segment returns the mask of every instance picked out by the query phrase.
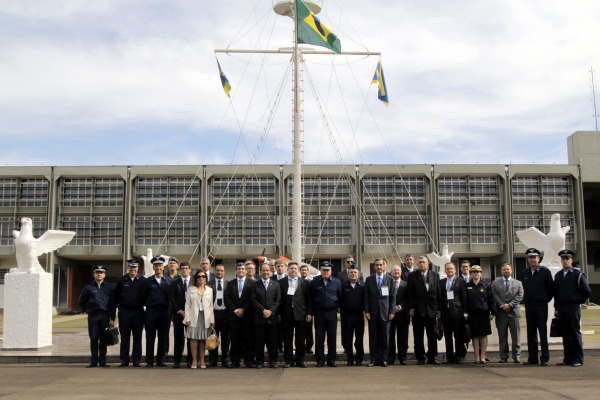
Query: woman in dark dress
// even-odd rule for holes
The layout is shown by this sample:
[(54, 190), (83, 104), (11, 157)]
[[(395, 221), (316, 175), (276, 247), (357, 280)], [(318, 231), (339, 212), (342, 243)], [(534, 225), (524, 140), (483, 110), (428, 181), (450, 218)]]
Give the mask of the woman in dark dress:
[(471, 279), (467, 285), (468, 323), (471, 329), (471, 334), (476, 364), (486, 364), (486, 353), (488, 341), (488, 337), (491, 333), (491, 326), (490, 321), (493, 317), (493, 297), (490, 285), (482, 279), (482, 270), (480, 266), (474, 265), (470, 270)]

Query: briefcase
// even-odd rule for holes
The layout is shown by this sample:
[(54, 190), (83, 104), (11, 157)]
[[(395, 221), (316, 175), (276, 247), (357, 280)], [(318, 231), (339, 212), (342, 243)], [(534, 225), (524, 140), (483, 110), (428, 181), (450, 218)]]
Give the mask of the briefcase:
[(470, 325), (466, 324), (464, 326), (464, 343), (467, 344), (471, 341), (471, 329)]
[(562, 337), (562, 331), (561, 327), (559, 323), (559, 319), (558, 317), (554, 317), (551, 321), (550, 332), (550, 337)]
[(112, 326), (114, 327), (110, 327), (106, 328), (105, 335), (108, 347), (109, 346), (111, 346), (119, 344), (119, 331), (118, 327)]

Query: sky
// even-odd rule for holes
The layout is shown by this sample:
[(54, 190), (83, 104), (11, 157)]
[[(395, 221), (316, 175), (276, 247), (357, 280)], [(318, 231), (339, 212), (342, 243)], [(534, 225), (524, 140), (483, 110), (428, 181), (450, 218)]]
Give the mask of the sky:
[[(229, 99), (221, 89), (214, 49), (278, 49), (293, 46), (293, 21), (272, 11), (272, 0), (222, 0), (211, 2), (195, 0), (1, 0), (0, 9), (0, 165), (105, 165), (290, 163), (292, 158), (292, 84), (290, 54), (216, 54), (233, 88)], [(567, 163), (567, 137), (576, 131), (596, 130), (590, 69), (600, 71), (600, 1), (527, 0), (371, 0), (324, 0), (319, 18), (338, 35), (344, 51), (380, 52), (390, 101), (388, 108), (377, 99), (377, 86), (370, 84), (380, 56), (305, 55), (303, 67), (303, 159), (305, 163), (392, 164)]]

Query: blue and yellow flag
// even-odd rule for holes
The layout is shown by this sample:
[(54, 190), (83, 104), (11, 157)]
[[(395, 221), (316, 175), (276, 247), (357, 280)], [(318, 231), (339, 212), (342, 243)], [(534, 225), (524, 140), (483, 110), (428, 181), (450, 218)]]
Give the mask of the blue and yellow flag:
[(220, 78), (222, 85), (223, 89), (228, 97), (230, 97), (231, 86), (227, 78), (223, 72), (221, 68), (220, 64), (217, 58), (216, 58), (219, 70)]
[(388, 94), (385, 81), (381, 60), (380, 59), (373, 78), (372, 83), (378, 83), (378, 98), (387, 106), (389, 106)]
[(325, 25), (320, 22), (320, 21), (302, 0), (296, 0), (297, 41), (299, 43), (310, 44), (325, 47), (337, 53), (341, 53), (341, 43), (335, 34)]

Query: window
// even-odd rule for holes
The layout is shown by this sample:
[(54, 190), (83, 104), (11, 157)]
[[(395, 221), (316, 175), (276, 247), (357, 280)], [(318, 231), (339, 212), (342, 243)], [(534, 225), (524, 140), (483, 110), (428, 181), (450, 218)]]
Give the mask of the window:
[(440, 244), (469, 244), (469, 239), (468, 230), (469, 224), (467, 215), (440, 215)]
[[(308, 206), (313, 206), (346, 205), (350, 205), (350, 191), (351, 189), (349, 180), (345, 178), (323, 177), (325, 178), (302, 178), (302, 204)], [(292, 204), (293, 194), (293, 178), (288, 180), (288, 204)]]
[(211, 240), (213, 245), (239, 245), (243, 244), (250, 245), (270, 245), (275, 244), (275, 217), (267, 215), (238, 215), (234, 216), (217, 216), (213, 219), (211, 231), (212, 231)]
[(0, 216), (0, 245), (4, 246), (13, 245), (13, 230), (15, 230), (15, 222), (12, 216)]
[(572, 189), (570, 178), (564, 177), (542, 177), (542, 194), (544, 205), (566, 205), (571, 204)]
[(136, 202), (138, 206), (167, 206), (168, 178), (138, 178), (136, 181)]
[[(0, 216), (0, 245), (6, 246), (7, 245), (13, 245), (14, 241), (13, 230), (20, 230), (20, 223), (22, 216), (17, 216), (16, 221), (12, 215), (10, 216)], [(32, 218), (33, 228), (33, 236), (37, 238), (47, 231), (47, 217), (44, 215), (27, 215), (27, 218)]]
[(61, 192), (62, 196), (62, 205), (66, 207), (75, 206), (83, 207), (92, 205), (93, 181), (92, 179), (73, 179), (65, 178), (62, 182), (62, 188)]
[(475, 214), (470, 216), (471, 239), (471, 243), (484, 244), (496, 244), (500, 243), (501, 229), (501, 225), (500, 216), (497, 214)]
[(48, 200), (49, 184), (46, 179), (24, 179), (20, 181), (19, 198), (19, 206), (39, 206), (46, 207)]
[(123, 205), (124, 197), (124, 181), (120, 179), (95, 179), (94, 206), (109, 206), (114, 207)]
[(539, 181), (537, 177), (514, 177), (511, 182), (512, 188), (512, 192), (513, 204), (539, 204), (541, 198), (539, 185)]
[(5, 274), (9, 273), (9, 269), (0, 269), (0, 285), (4, 285), (5, 283)]
[(169, 206), (196, 206), (199, 204), (200, 182), (197, 176), (193, 178), (190, 177), (186, 178), (169, 178)]
[(73, 246), (89, 245), (90, 243), (91, 228), (92, 222), (90, 216), (63, 216), (60, 220), (60, 230), (70, 231), (74, 231), (76, 234), (69, 244)]
[(16, 205), (17, 193), (17, 179), (0, 179), (0, 207), (13, 207)]
[(425, 244), (427, 240), (427, 230), (426, 232), (427, 217), (423, 216), (423, 220), (420, 219), (418, 215), (380, 215), (376, 216), (367, 216), (364, 232), (365, 244), (392, 244), (396, 245), (405, 244)]
[(118, 245), (122, 245), (122, 234), (123, 224), (122, 217), (118, 216), (95, 216), (93, 219), (93, 244), (101, 246)]
[(425, 182), (424, 178), (412, 177), (367, 177), (362, 180), (363, 186), (363, 190), (364, 204), (384, 205), (385, 204), (401, 204), (405, 205), (416, 204), (425, 204)]
[(199, 220), (197, 215), (190, 215), (180, 214), (176, 216), (138, 216), (135, 220), (136, 243), (139, 245), (157, 245), (167, 243), (170, 245), (196, 245), (198, 241)]
[(275, 205), (276, 183), (275, 178), (269, 177), (257, 178), (259, 177), (239, 177), (237, 178), (214, 178), (212, 184), (212, 204), (216, 206), (221, 205), (245, 205), (249, 206), (270, 205)]
[[(351, 217), (348, 215), (304, 215), (304, 243), (314, 245), (347, 245), (351, 243)], [(291, 217), (288, 221), (289, 232), (288, 236), (291, 244), (292, 230)]]
[(467, 181), (466, 177), (442, 177), (438, 179), (438, 193), (439, 203), (448, 205), (457, 204), (467, 204)]
[(499, 204), (499, 185), (497, 177), (469, 177), (469, 199), (472, 204)]

